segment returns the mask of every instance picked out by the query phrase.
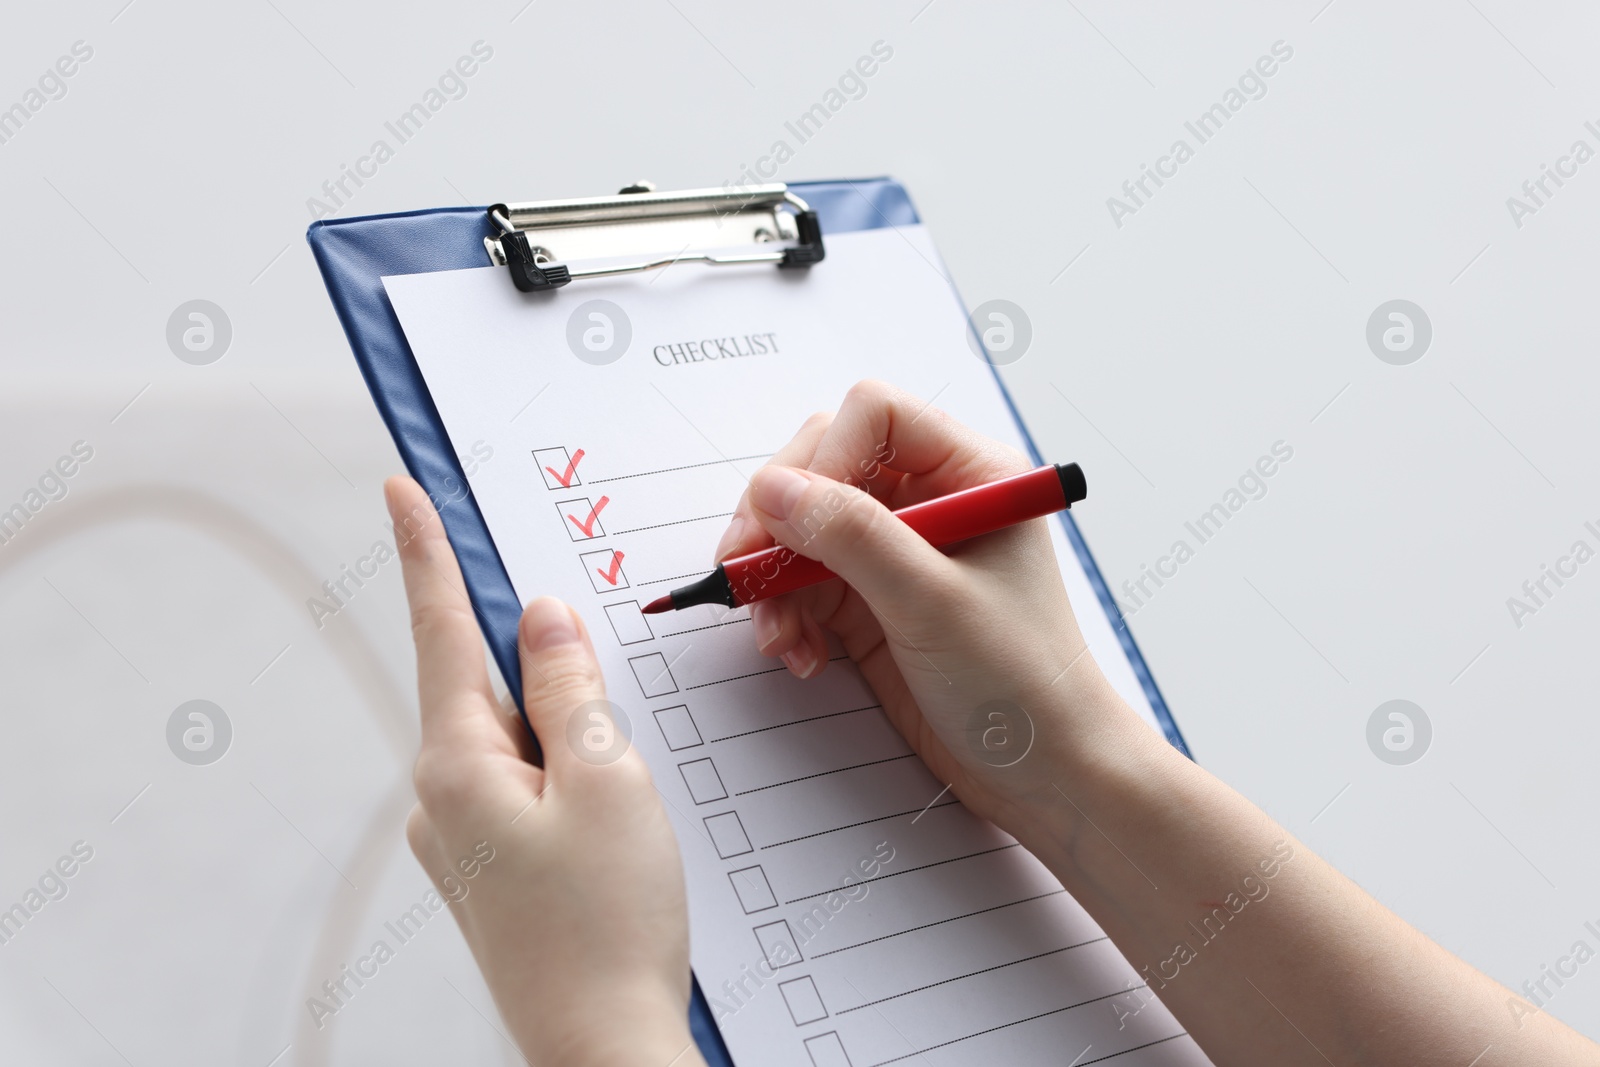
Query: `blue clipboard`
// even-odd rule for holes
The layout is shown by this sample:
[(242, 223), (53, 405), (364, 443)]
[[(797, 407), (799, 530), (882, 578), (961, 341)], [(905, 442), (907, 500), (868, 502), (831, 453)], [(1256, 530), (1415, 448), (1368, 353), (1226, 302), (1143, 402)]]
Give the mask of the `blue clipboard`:
[[(381, 281), (384, 276), (482, 267), (491, 264), (483, 240), (499, 233), (486, 207), (462, 207), (314, 222), (306, 236), (365, 381), (410, 473), (437, 503), (482, 629), (510, 692), (521, 705), (521, 675), (515, 640), (522, 608)], [(790, 186), (818, 215), (824, 235), (916, 224), (921, 221), (903, 186), (890, 178), (797, 183)], [(1069, 540), (1169, 741), (1187, 756), (1188, 748), (1121, 613), (1070, 512), (1059, 514)], [(698, 982), (694, 982), (690, 1007), (690, 1030), (710, 1067), (734, 1067)], [(1036, 463), (1044, 462), (1004, 383), (991, 362), (998, 385)]]

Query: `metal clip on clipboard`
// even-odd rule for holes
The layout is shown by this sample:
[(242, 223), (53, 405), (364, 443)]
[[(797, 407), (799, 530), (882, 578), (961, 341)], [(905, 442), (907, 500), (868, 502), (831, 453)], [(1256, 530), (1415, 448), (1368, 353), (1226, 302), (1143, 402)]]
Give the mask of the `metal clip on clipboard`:
[[(823, 260), (825, 253), (817, 213), (781, 182), (732, 191), (713, 189), (658, 192), (646, 181), (623, 188), (617, 196), (494, 205), (489, 213), (501, 232), (483, 240), (493, 265), (508, 267), (515, 286), (525, 293), (562, 287), (574, 279), (644, 272), (687, 261), (719, 266), (771, 263), (781, 268), (807, 267)], [(639, 248), (680, 248), (677, 253), (614, 261), (621, 257), (636, 256)], [(740, 246), (773, 244), (771, 251), (736, 251)], [(604, 260), (592, 266), (568, 267), (574, 260)]]

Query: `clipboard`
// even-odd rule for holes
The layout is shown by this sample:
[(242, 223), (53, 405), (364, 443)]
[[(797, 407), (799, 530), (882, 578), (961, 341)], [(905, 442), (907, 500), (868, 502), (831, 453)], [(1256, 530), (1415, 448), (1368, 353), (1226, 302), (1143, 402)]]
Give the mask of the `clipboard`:
[[(528, 293), (584, 283), (585, 278), (644, 272), (683, 262), (736, 270), (826, 269), (826, 235), (915, 225), (921, 222), (904, 187), (889, 177), (664, 193), (641, 181), (607, 197), (438, 209), (314, 222), (306, 235), (363, 377), (407, 467), (438, 507), (488, 644), (511, 694), (521, 704), (521, 682), (516, 637), (522, 607), (382, 282), (383, 276), (505, 266), (508, 284)], [(1189, 756), (1185, 741), (1070, 511), (1057, 516), (1168, 742)], [(733, 1067), (703, 992), (695, 982), (690, 1005), (691, 1031), (711, 1067)], [(1036, 465), (1044, 462), (994, 362), (988, 359), (996, 384)], [(660, 255), (681, 242), (678, 253)]]

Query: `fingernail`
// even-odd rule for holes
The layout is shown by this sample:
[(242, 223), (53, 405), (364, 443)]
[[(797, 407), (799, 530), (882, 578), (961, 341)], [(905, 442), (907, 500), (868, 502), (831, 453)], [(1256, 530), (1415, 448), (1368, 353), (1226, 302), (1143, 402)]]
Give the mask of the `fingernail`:
[(781, 656), (780, 660), (798, 677), (803, 679), (809, 677), (814, 671), (817, 664), (816, 656), (808, 644), (802, 645)]
[(764, 652), (779, 636), (782, 628), (780, 609), (774, 604), (763, 600), (751, 605), (751, 614), (754, 636), (759, 650)]
[(732, 550), (739, 542), (745, 526), (745, 518), (736, 515), (731, 521), (719, 540), (714, 553), (714, 562), (720, 563)]
[(526, 609), (522, 619), (523, 640), (526, 648), (533, 653), (564, 645), (578, 643), (580, 639), (576, 621), (571, 609), (559, 599), (546, 596), (533, 601)]
[(793, 510), (801, 495), (809, 485), (809, 480), (793, 468), (778, 466), (767, 466), (757, 471), (750, 484), (750, 498), (753, 505), (770, 514), (782, 518), (787, 518)]

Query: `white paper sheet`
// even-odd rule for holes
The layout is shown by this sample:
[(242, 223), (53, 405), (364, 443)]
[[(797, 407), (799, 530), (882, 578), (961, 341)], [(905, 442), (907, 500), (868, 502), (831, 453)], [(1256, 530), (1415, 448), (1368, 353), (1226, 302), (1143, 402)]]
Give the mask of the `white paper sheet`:
[[(829, 236), (827, 262), (807, 272), (680, 266), (652, 276), (577, 282), (553, 294), (519, 294), (497, 268), (385, 278), (385, 285), (458, 453), (487, 441), (494, 458), (469, 465), (470, 482), (520, 600), (553, 593), (578, 606), (596, 639), (613, 701), (624, 709), (676, 827), (687, 869), (694, 969), (740, 1067), (876, 1067), (885, 1063), (1189, 1065), (1207, 1062), (1124, 959), (1045, 869), (1006, 835), (955, 804), (888, 723), (853, 665), (839, 658), (818, 678), (800, 682), (754, 651), (746, 611), (707, 607), (645, 618), (636, 608), (709, 569), (711, 551), (749, 475), (815, 411), (834, 408), (854, 381), (877, 376), (928, 398), (973, 428), (1022, 448), (1022, 440), (987, 366), (967, 348), (965, 320), (921, 226)], [(1063, 533), (1051, 524), (1068, 591), (1095, 659), (1128, 701), (1154, 724), (1147, 701)], [(631, 335), (622, 357), (602, 365), (581, 338), (605, 348), (607, 321), (573, 313), (595, 299), (621, 308)], [(675, 362), (673, 345), (718, 357)]]

